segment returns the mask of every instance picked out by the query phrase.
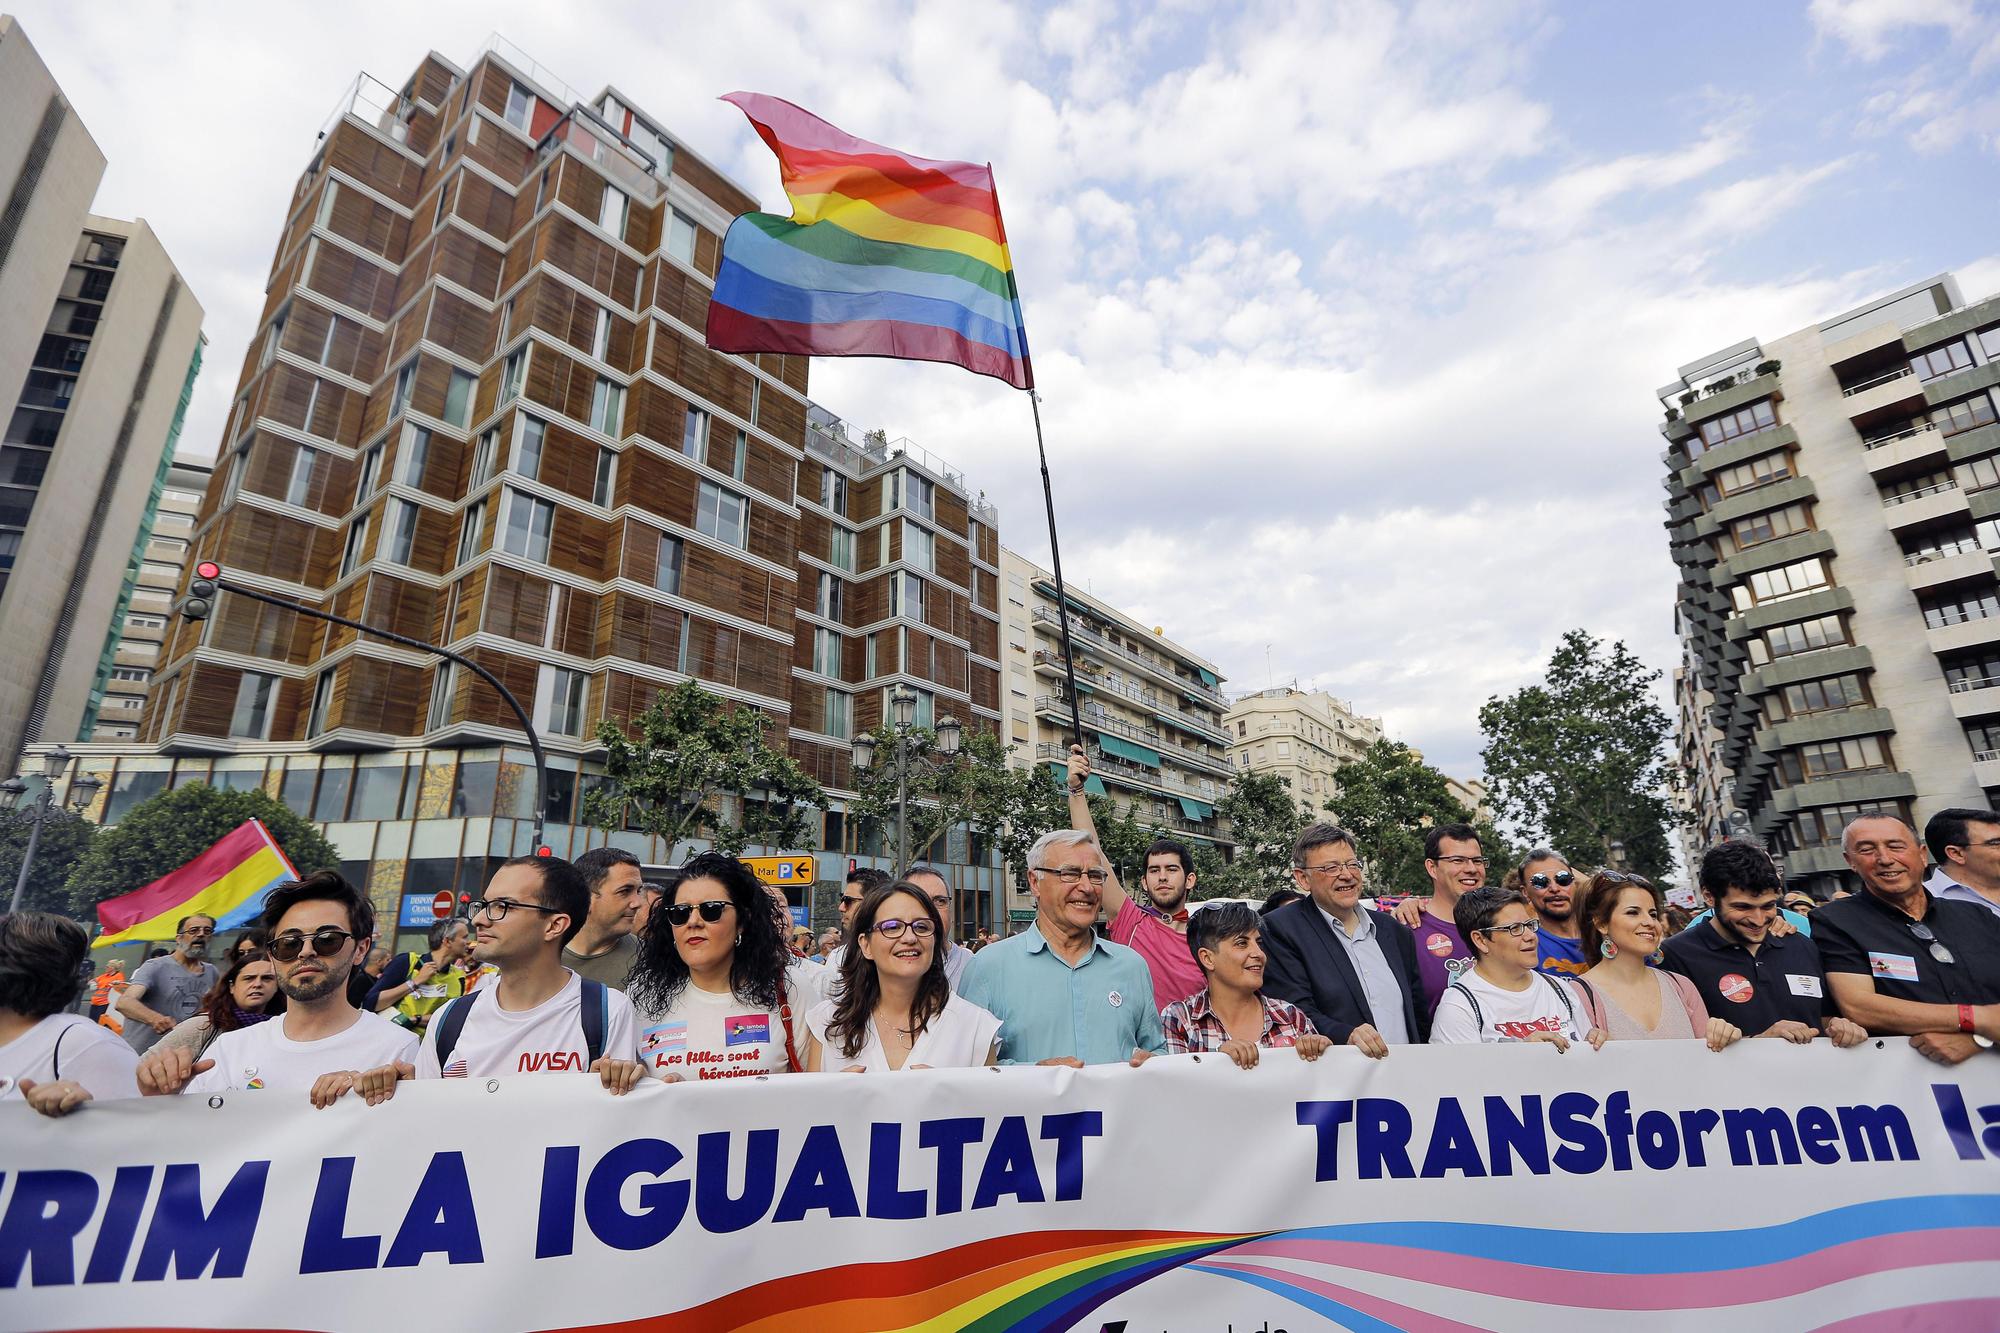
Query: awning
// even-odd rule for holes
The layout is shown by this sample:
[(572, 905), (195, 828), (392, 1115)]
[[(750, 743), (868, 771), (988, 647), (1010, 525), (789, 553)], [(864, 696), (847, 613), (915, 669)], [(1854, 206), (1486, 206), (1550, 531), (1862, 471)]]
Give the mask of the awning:
[[(1108, 794), (1100, 778), (1095, 774), (1087, 776), (1084, 786), (1085, 793), (1103, 796)], [(1066, 788), (1068, 770), (1065, 764), (1051, 763), (1049, 766), (1058, 784)]]
[(1197, 671), (1204, 684), (1211, 689), (1219, 687), (1219, 679), (1216, 674), (1203, 667), (1196, 667)]
[(1177, 797), (1184, 815), (1191, 821), (1203, 821), (1213, 816), (1214, 812), (1213, 806), (1198, 800), (1184, 796)]
[(1116, 736), (1100, 731), (1098, 735), (1105, 753), (1153, 768), (1163, 767), (1160, 755), (1152, 749), (1122, 739)]

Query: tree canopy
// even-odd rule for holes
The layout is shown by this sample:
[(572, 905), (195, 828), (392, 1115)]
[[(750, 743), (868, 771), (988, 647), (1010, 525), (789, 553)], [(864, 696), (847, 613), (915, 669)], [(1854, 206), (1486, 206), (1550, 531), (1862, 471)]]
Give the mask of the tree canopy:
[[(1374, 743), (1360, 760), (1338, 767), (1333, 775), (1339, 791), (1324, 804), (1334, 821), (1357, 838), (1357, 850), (1367, 864), (1367, 886), (1378, 895), (1429, 893), (1429, 878), (1424, 869), (1423, 843), (1428, 828), (1439, 823), (1473, 823), (1479, 830), (1484, 851), (1497, 860), (1505, 858), (1504, 844), (1490, 826), (1475, 823), (1475, 813), (1454, 798), (1445, 775), (1424, 761), (1407, 745), (1386, 738)], [(1497, 881), (1500, 872), (1496, 865), (1489, 878)]]

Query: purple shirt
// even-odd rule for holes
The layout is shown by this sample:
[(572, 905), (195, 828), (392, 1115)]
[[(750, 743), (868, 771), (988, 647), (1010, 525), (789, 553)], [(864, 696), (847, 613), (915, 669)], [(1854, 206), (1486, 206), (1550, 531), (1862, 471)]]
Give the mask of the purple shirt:
[(1471, 953), (1456, 926), (1425, 912), (1420, 925), (1414, 929), (1416, 954), (1425, 1000), (1426, 1012), (1434, 1012), (1439, 999), (1455, 976), (1448, 965), (1457, 960), (1462, 968), (1471, 966)]
[(1142, 911), (1129, 896), (1110, 923), (1107, 936), (1114, 942), (1134, 949), (1144, 961), (1153, 984), (1153, 1006), (1157, 1011), (1206, 989), (1206, 978), (1189, 951), (1186, 934), (1175, 930), (1156, 915)]

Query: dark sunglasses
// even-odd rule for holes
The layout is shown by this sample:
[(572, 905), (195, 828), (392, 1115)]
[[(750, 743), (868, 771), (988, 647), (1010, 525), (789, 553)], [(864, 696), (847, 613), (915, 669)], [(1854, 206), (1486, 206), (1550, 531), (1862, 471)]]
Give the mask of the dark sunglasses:
[[(1576, 875), (1569, 869), (1561, 872), (1556, 872), (1553, 878), (1553, 883), (1559, 886), (1567, 887), (1573, 884)], [(1545, 889), (1549, 887), (1552, 881), (1551, 876), (1546, 873), (1537, 873), (1529, 877), (1529, 884), (1538, 889)]]
[(839, 905), (843, 908), (851, 908), (857, 906), (862, 901), (861, 897), (852, 895), (842, 895), (839, 899)]
[(357, 938), (350, 932), (332, 927), (323, 927), (314, 931), (310, 937), (296, 931), (279, 935), (268, 941), (268, 952), (273, 959), (284, 963), (297, 960), (309, 941), (313, 953), (320, 958), (330, 957), (340, 952), (349, 941)]
[(665, 910), (666, 918), (673, 927), (687, 926), (695, 912), (699, 910), (702, 920), (708, 923), (714, 923), (720, 920), (725, 910), (733, 904), (727, 900), (706, 900), (698, 904), (678, 903), (668, 906)]

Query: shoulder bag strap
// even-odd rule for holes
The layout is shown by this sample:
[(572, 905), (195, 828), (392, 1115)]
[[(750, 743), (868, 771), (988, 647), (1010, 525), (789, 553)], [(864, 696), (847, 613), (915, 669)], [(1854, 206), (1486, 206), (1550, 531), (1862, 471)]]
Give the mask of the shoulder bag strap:
[(1476, 998), (1470, 989), (1461, 983), (1455, 981), (1449, 984), (1448, 989), (1460, 993), (1465, 999), (1472, 1009), (1477, 1027), (1483, 1031), (1484, 1025), (1483, 1012)]
[(583, 977), (580, 1016), (586, 1047), (586, 1069), (594, 1064), (603, 1056), (608, 1023), (608, 1004), (607, 987), (601, 982)]

